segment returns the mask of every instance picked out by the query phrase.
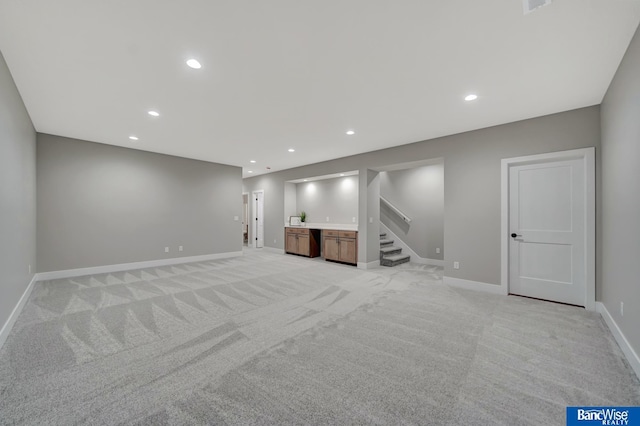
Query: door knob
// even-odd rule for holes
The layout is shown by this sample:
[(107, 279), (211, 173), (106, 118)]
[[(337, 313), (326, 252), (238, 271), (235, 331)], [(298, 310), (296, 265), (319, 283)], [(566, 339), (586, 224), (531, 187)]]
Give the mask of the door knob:
[(514, 233), (512, 233), (511, 236), (513, 238), (522, 237), (522, 235)]

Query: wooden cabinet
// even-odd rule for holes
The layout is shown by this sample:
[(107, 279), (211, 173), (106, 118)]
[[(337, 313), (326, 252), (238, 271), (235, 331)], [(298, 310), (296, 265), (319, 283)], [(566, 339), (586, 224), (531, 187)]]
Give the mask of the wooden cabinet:
[(320, 239), (320, 230), (316, 229), (285, 227), (285, 252), (309, 257), (318, 257), (320, 253), (319, 243)]
[(338, 237), (330, 237), (325, 235), (323, 238), (323, 257), (328, 260), (334, 260), (339, 261), (339, 242)]
[(357, 231), (323, 230), (323, 255), (325, 259), (335, 261), (357, 265)]

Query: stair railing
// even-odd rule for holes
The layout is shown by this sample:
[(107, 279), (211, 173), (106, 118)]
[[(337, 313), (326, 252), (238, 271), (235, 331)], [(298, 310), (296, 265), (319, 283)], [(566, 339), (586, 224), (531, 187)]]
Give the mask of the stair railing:
[(413, 220), (408, 216), (406, 215), (399, 209), (386, 199), (382, 196), (380, 196), (380, 200), (385, 204), (396, 214), (404, 221), (409, 224)]

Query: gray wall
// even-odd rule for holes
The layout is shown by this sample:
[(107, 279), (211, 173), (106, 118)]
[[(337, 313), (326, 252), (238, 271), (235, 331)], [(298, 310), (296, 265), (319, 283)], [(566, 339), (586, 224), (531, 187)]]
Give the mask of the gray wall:
[[(443, 260), (444, 250), (444, 168), (443, 164), (435, 164), (414, 168), (384, 172), (380, 172), (380, 194), (391, 203), (412, 219), (411, 223), (406, 223), (385, 204), (381, 204), (380, 209), (381, 221), (421, 257), (430, 259)], [(440, 253), (436, 253), (436, 248), (440, 248)]]
[[(601, 278), (602, 285), (600, 298), (636, 352), (640, 354), (640, 261), (640, 192), (638, 188), (640, 179), (640, 29), (635, 35), (602, 103), (602, 229), (600, 242), (602, 247)], [(620, 316), (620, 302), (624, 302), (624, 316)]]
[[(358, 176), (344, 176), (346, 177), (335, 178), (303, 183), (297, 183), (296, 188), (297, 212), (305, 211), (307, 215), (306, 221), (310, 223), (323, 223), (350, 224), (355, 223), (351, 220), (358, 217)], [(328, 216), (330, 221), (325, 221)]]
[(284, 214), (285, 212), (284, 223), (288, 223), (289, 217), (298, 215), (299, 211), (297, 208), (297, 186), (295, 183), (291, 183), (287, 182), (285, 185), (285, 193), (284, 197), (285, 201), (285, 207)]
[(36, 266), (36, 133), (22, 100), (3, 57), (0, 52), (0, 329), (4, 325), (33, 277), (29, 272), (29, 264), (35, 274)]
[[(379, 236), (380, 230), (380, 199), (380, 179), (379, 172), (367, 169), (365, 174), (366, 179), (360, 177), (360, 190), (362, 195), (359, 198), (359, 215), (361, 223), (365, 226), (359, 226), (358, 241), (358, 250), (359, 262), (364, 263), (379, 262), (380, 252)], [(360, 252), (366, 250), (365, 254)]]
[[(38, 196), (37, 225), (38, 271), (51, 271), (179, 257), (240, 251), (242, 247), (242, 180), (240, 168), (129, 149), (49, 135), (38, 134), (37, 145)], [(165, 245), (170, 247), (170, 253), (163, 252)], [(178, 251), (179, 244), (185, 248), (183, 252)]]
[[(596, 165), (599, 170), (600, 126), (599, 105), (518, 122), (401, 146), (254, 177), (243, 180), (246, 190), (265, 189), (265, 245), (283, 249), (282, 238), (285, 181), (358, 169), (360, 174), (359, 209), (359, 240), (360, 244), (359, 261), (371, 261), (376, 259), (376, 224), (363, 226), (368, 217), (378, 218), (380, 201), (375, 201), (376, 206), (367, 204), (369, 198), (367, 181), (376, 181), (368, 173), (368, 169), (380, 169), (386, 166), (421, 160), (444, 158), (445, 194), (444, 222), (446, 255), (444, 272), (446, 276), (494, 284), (500, 284), (500, 254), (501, 190), (500, 159), (587, 147), (596, 147)], [(460, 261), (460, 270), (454, 270), (452, 266), (454, 261)]]

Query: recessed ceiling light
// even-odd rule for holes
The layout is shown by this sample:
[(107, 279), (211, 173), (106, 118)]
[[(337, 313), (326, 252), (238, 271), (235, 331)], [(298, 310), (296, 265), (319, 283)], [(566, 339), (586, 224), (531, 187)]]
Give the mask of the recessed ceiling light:
[(289, 151), (287, 152), (295, 152), (295, 149), (291, 148), (287, 150)]
[(250, 163), (256, 163), (256, 160), (250, 160)]
[(148, 114), (154, 117), (158, 117), (160, 115), (157, 111), (151, 110), (147, 112), (149, 113)]
[(346, 176), (344, 174), (340, 174), (341, 177)]
[(248, 173), (253, 173), (253, 171), (249, 170)]
[(306, 182), (309, 180), (307, 179), (302, 180), (305, 182)]
[(136, 136), (132, 135), (128, 137), (130, 138), (129, 139), (134, 141), (138, 141), (140, 139)]
[(186, 64), (190, 67), (194, 69), (200, 69), (202, 66), (198, 60), (194, 59), (190, 59), (186, 61)]
[(464, 98), (466, 102), (467, 101), (472, 101), (477, 99), (479, 97), (475, 94), (469, 94)]
[(349, 130), (345, 133), (348, 135), (354, 135), (355, 133), (355, 131), (351, 130)]

